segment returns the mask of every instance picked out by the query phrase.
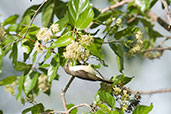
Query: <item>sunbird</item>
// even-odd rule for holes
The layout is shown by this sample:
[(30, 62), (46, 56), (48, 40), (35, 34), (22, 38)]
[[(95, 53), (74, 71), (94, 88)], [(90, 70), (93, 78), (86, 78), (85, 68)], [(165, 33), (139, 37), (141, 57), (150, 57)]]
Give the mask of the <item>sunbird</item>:
[(113, 82), (109, 80), (104, 79), (103, 76), (99, 75), (96, 71), (91, 65), (92, 64), (86, 65), (79, 65), (73, 66), (68, 62), (64, 67), (64, 69), (66, 73), (71, 75), (85, 80), (94, 81), (101, 81), (112, 84)]

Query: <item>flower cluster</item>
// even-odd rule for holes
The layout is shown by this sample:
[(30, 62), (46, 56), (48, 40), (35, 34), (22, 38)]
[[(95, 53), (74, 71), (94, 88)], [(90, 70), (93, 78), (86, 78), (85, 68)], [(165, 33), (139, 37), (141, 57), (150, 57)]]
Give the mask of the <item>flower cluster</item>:
[(138, 31), (135, 36), (136, 36), (137, 43), (136, 44), (129, 52), (130, 55), (133, 55), (139, 52), (140, 51), (141, 51), (142, 46), (143, 48), (143, 40), (142, 42), (143, 33), (140, 31)]
[(18, 82), (16, 81), (13, 82), (13, 83), (9, 85), (5, 85), (5, 90), (11, 94), (11, 95), (15, 95), (15, 88)]
[(130, 90), (124, 87), (120, 86), (117, 86), (113, 87), (113, 93), (116, 98), (116, 100), (120, 102), (121, 103), (120, 106), (122, 110), (128, 112), (128, 113), (132, 111), (133, 108), (139, 104), (140, 99), (140, 95), (136, 94), (135, 96), (132, 96)]
[(121, 18), (117, 18), (119, 19), (116, 19), (116, 23), (114, 23), (118, 26), (122, 23), (122, 19)]
[(41, 53), (42, 53), (45, 48), (45, 46), (40, 43), (38, 42), (40, 41), (36, 41), (35, 46), (36, 50)]
[(88, 35), (82, 35), (79, 39), (79, 41), (78, 42), (72, 41), (71, 44), (69, 44), (66, 48), (66, 52), (63, 53), (63, 54), (65, 58), (66, 59), (75, 60), (82, 61), (80, 60), (85, 61), (89, 58), (90, 54), (90, 51), (87, 49), (83, 47), (85, 47), (90, 46), (93, 42), (94, 40), (92, 36)]
[[(57, 24), (52, 24), (50, 27), (50, 29), (45, 27), (40, 28), (39, 32), (36, 34), (37, 39), (43, 41), (44, 44), (45, 42), (45, 44), (50, 40), (52, 35), (54, 35), (51, 33), (55, 33), (59, 32), (59, 25)], [(36, 40), (35, 47), (38, 52), (44, 52), (42, 51), (46, 48), (43, 48), (46, 46), (44, 46), (37, 41)]]
[(38, 87), (41, 91), (46, 92), (48, 89), (49, 91), (50, 85), (48, 82), (48, 77), (45, 75), (40, 75), (38, 79)]
[(51, 29), (53, 33), (55, 33), (59, 32), (59, 25), (57, 24), (52, 24), (50, 28)]
[(145, 57), (151, 59), (160, 58), (161, 57), (163, 53), (161, 51), (157, 51), (155, 52), (146, 52), (144, 55)]
[(94, 41), (93, 37), (90, 35), (82, 35), (79, 40), (79, 42), (82, 44), (80, 45), (90, 46)]

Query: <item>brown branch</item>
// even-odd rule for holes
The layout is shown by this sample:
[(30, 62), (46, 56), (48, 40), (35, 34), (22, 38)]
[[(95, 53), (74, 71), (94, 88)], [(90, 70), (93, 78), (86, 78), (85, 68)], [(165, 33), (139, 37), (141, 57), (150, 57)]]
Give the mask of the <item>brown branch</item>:
[(127, 21), (127, 25), (128, 24), (132, 22), (137, 18), (138, 14), (137, 12), (136, 15), (132, 17), (132, 18)]
[(67, 111), (56, 111), (46, 112), (49, 113), (58, 113), (69, 114), (72, 110), (76, 108), (85, 106), (89, 108), (90, 108), (90, 111), (92, 109), (91, 106), (85, 103), (81, 104), (79, 104), (72, 107)]
[(138, 91), (130, 90), (131, 93), (134, 94), (149, 95), (153, 94), (164, 93), (171, 92), (171, 88), (166, 88), (168, 89), (163, 89), (151, 91)]
[(4, 49), (9, 46), (22, 40), (25, 38), (34, 20), (37, 14), (42, 7), (48, 0), (44, 0), (44, 1), (38, 8), (35, 12), (30, 22), (29, 26), (24, 35), (22, 38), (15, 41), (6, 45), (3, 47), (1, 48)]
[(167, 40), (171, 39), (171, 37), (166, 37), (159, 45), (160, 48)]
[(169, 26), (170, 24), (169, 28), (171, 28), (171, 15), (170, 15), (168, 6), (166, 0), (161, 0), (161, 1), (163, 4), (165, 8), (167, 17), (168, 18)]
[(161, 48), (163, 47), (157, 48), (153, 48), (141, 51), (144, 52), (156, 51), (160, 51), (171, 50), (171, 46), (169, 47)]

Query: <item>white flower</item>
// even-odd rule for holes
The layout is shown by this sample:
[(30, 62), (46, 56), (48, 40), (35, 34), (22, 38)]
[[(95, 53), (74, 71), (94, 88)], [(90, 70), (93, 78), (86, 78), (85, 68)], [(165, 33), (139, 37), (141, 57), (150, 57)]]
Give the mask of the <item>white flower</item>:
[(47, 29), (49, 28), (47, 28), (43, 27), (41, 28), (40, 28), (39, 32), (36, 34), (38, 35), (36, 35), (38, 40), (41, 40), (46, 43), (50, 38), (51, 36), (51, 31)]
[(53, 33), (55, 33), (59, 32), (59, 25), (57, 24), (52, 24), (50, 28), (51, 29)]
[(116, 21), (116, 25), (118, 25), (118, 26), (122, 23), (122, 19), (120, 18), (119, 17)]
[(83, 45), (88, 46), (90, 46), (94, 41), (93, 37), (90, 35), (82, 35), (80, 38), (79, 42)]

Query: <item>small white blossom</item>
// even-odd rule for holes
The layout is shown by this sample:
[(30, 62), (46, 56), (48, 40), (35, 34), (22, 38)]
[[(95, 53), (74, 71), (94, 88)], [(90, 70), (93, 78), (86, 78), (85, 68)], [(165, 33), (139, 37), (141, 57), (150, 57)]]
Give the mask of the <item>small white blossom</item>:
[(80, 38), (79, 42), (83, 45), (90, 46), (94, 41), (93, 37), (90, 35), (82, 35)]
[(36, 35), (38, 40), (41, 40), (46, 43), (50, 38), (51, 36), (51, 31), (47, 28), (43, 27), (41, 28), (40, 28), (39, 32), (36, 34), (38, 35)]
[(80, 46), (78, 42), (72, 41), (72, 43), (66, 47), (66, 52), (63, 53), (63, 54), (65, 58), (66, 59), (79, 60), (81, 59), (82, 51), (83, 47), (81, 45)]
[(122, 19), (120, 18), (119, 17), (116, 21), (116, 25), (118, 25), (118, 26), (122, 23)]
[(52, 24), (50, 28), (51, 29), (53, 33), (55, 33), (59, 32), (59, 25), (57, 24)]
[(143, 35), (144, 34), (140, 31), (138, 31), (135, 36), (136, 36), (137, 41), (138, 40), (142, 39)]

